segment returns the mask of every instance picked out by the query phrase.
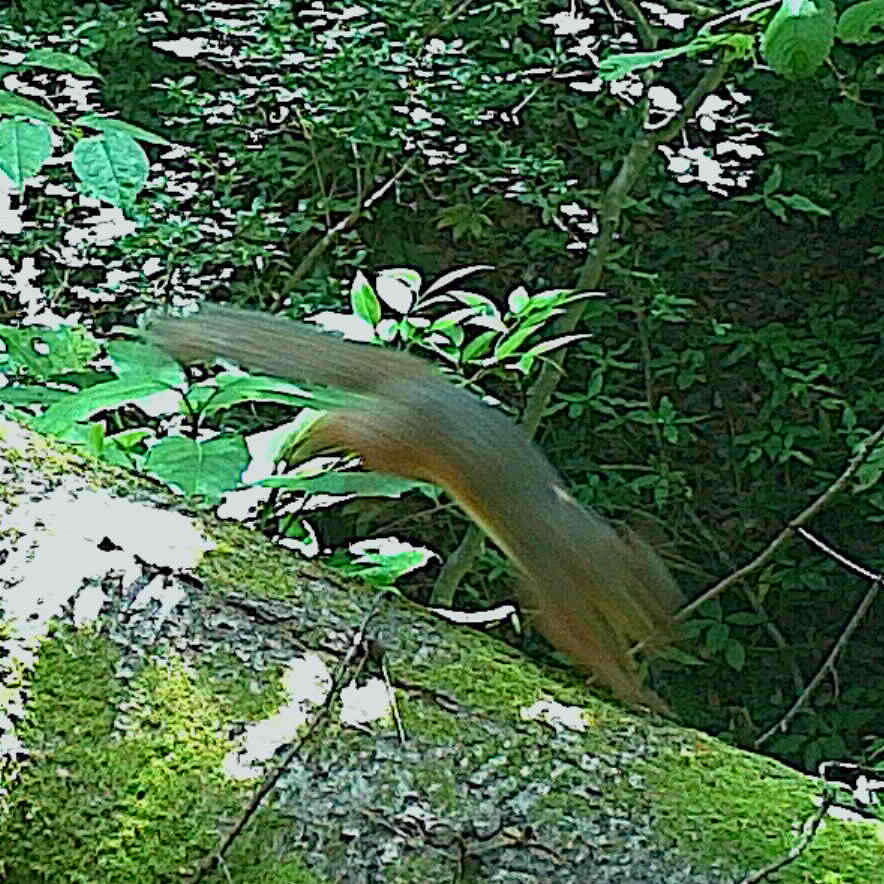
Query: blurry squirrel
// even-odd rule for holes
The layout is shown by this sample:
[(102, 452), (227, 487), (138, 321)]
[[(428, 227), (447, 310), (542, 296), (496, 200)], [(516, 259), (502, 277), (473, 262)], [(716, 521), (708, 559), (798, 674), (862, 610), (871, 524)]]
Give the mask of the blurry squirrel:
[(326, 414), (315, 426), (310, 436), (311, 451), (344, 450), (359, 453), (368, 469), (433, 482), (446, 490), (514, 562), (523, 575), (521, 599), (541, 632), (580, 666), (588, 668), (624, 700), (666, 710), (662, 700), (640, 684), (628, 653), (630, 639), (662, 643), (674, 635), (672, 614), (682, 601), (678, 588), (659, 556), (634, 533), (618, 534), (605, 520), (577, 503), (541, 452), (514, 422), (443, 377), (429, 364), (416, 356), (337, 338), (293, 321), (258, 312), (205, 305), (198, 314), (185, 318), (161, 318), (150, 326), (150, 339), (182, 362), (222, 357), (267, 374), (355, 393), (352, 406)]

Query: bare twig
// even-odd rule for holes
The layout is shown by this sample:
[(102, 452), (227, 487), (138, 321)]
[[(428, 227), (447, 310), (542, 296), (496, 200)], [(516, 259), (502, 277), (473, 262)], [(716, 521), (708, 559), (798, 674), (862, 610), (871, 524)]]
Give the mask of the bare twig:
[[(763, 620), (763, 626), (773, 640), (777, 648), (783, 653), (790, 645), (768, 613), (757, 592), (749, 586), (744, 586), (742, 591), (753, 609)], [(710, 530), (692, 508), (689, 512), (689, 517), (697, 532), (704, 538), (706, 543), (715, 548), (720, 558), (731, 568), (734, 564), (720, 544), (716, 535)], [(805, 688), (804, 678), (797, 661), (793, 655), (784, 655), (790, 666), (795, 693), (801, 693)]]
[(799, 529), (824, 508), (834, 496), (843, 489), (884, 437), (884, 424), (872, 434), (860, 443), (856, 454), (842, 473), (825, 491), (793, 520), (789, 522), (767, 546), (763, 551), (746, 565), (729, 575), (682, 609), (677, 616), (678, 620), (683, 620), (703, 603), (716, 597), (728, 587), (764, 566), (773, 556), (777, 549)]
[(831, 798), (827, 794), (823, 799), (821, 805), (813, 815), (807, 819), (802, 827), (802, 834), (796, 844), (783, 856), (757, 871), (745, 876), (739, 884), (756, 884), (795, 860), (807, 849), (817, 832), (832, 802)]
[(358, 200), (357, 205), (353, 210), (320, 238), (302, 259), (289, 278), (285, 289), (276, 299), (273, 305), (269, 308), (271, 312), (279, 312), (289, 291), (312, 270), (316, 261), (336, 240), (341, 233), (354, 225), (362, 216), (363, 212), (381, 197), (414, 163), (414, 157), (407, 160), (396, 172), (391, 175), (371, 194), (364, 201)]
[(880, 589), (882, 576), (877, 576), (827, 657), (803, 692), (796, 700), (785, 715), (754, 741), (755, 748), (759, 747), (778, 731), (784, 731), (788, 725), (829, 671), (834, 671), (835, 660), (859, 625), (868, 610), (874, 601)]
[(205, 859), (192, 879), (192, 884), (199, 884), (207, 874), (223, 863), (224, 855), (246, 826), (265, 798), (275, 787), (280, 778), (299, 754), (323, 721), (329, 717), (332, 706), (345, 685), (345, 677), (355, 657), (361, 654), (350, 680), (356, 678), (364, 665), (367, 655), (363, 652), (368, 624), (375, 615), (378, 606), (384, 597), (383, 593), (378, 593), (369, 608), (352, 640), (349, 648), (339, 664), (332, 680), (332, 686), (325, 698), (323, 705), (274, 771), (269, 774), (217, 851)]

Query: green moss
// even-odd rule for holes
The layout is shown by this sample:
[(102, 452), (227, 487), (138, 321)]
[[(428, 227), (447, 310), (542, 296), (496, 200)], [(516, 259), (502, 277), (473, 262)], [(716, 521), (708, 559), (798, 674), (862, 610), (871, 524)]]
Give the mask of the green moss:
[[(33, 698), (21, 737), (35, 755), (10, 797), (10, 813), (0, 834), (1, 869), (9, 882), (27, 884), (38, 882), (157, 882), (179, 880), (179, 874), (217, 846), (217, 821), (221, 814), (233, 814), (243, 801), (238, 788), (221, 775), (221, 762), (230, 745), (220, 736), (222, 712), (211, 693), (201, 689), (199, 683), (180, 661), (149, 664), (124, 693), (113, 673), (118, 657), (99, 637), (62, 631), (52, 640), (44, 643), (32, 684)], [(119, 720), (114, 710), (124, 709)]]
[(232, 654), (217, 652), (212, 655), (211, 667), (201, 666), (193, 675), (197, 690), (202, 694), (213, 697), (215, 702), (222, 708), (225, 720), (248, 721), (261, 720), (275, 713), (286, 699), (281, 680), (282, 666), (269, 667), (263, 671), (249, 673), (248, 678), (230, 677), (242, 672), (242, 662)]
[[(277, 710), (282, 695), (278, 667), (259, 675), (245, 670), (237, 659), (215, 656), (205, 667), (175, 658), (151, 663), (125, 685), (116, 680), (117, 651), (95, 634), (61, 629), (42, 645), (21, 736), (33, 754), (10, 795), (10, 813), (0, 828), (0, 877), (14, 884), (49, 882), (116, 882), (161, 884), (188, 878), (240, 816), (252, 785), (231, 782), (220, 771), (229, 748), (227, 722), (260, 720)], [(628, 771), (617, 772), (624, 786), (599, 797), (615, 811), (622, 807), (634, 818), (651, 819), (655, 830), (701, 864), (732, 861), (748, 873), (789, 852), (801, 834), (797, 829), (813, 812), (814, 782), (768, 759), (751, 756), (679, 727), (661, 727), (594, 698), (578, 674), (548, 673), (487, 637), (451, 630), (438, 657), (409, 658), (409, 647), (425, 640), (420, 619), (391, 662), (396, 680), (406, 676), (414, 691), (399, 691), (398, 702), (406, 733), (430, 746), (450, 746), (453, 727), (463, 726), (470, 766), (500, 758), (509, 776), (552, 783), (575, 752), (637, 758)], [(232, 590), (260, 597), (296, 599), (304, 592), (304, 575), (325, 576), (325, 569), (300, 562), (236, 527), (223, 525), (211, 528), (218, 547), (199, 568), (211, 592), (223, 596)], [(873, 827), (827, 821), (806, 854), (774, 876), (779, 884), (884, 884), (884, 848)], [(205, 881), (296, 884), (318, 882), (296, 855), (277, 860), (277, 845), (290, 843), (290, 819), (272, 810), (263, 810), (236, 841), (224, 866)], [(588, 730), (562, 745), (561, 754), (545, 745), (546, 728), (517, 722), (521, 710), (545, 696), (584, 709)], [(414, 788), (431, 795), (441, 815), (455, 807), (459, 795), (456, 769), (434, 763), (431, 752), (425, 767), (418, 760), (409, 772)], [(346, 760), (365, 750), (365, 734), (343, 728), (332, 715), (313, 751)], [(424, 882), (438, 877), (437, 856), (417, 852), (391, 873), (390, 881)], [(539, 820), (567, 818), (577, 812), (570, 791), (555, 788), (536, 810)], [(350, 594), (328, 593), (327, 601), (358, 623), (358, 588)], [(435, 702), (446, 695), (462, 708), (454, 713)], [(439, 634), (440, 626), (426, 614), (427, 633)], [(75, 471), (68, 461), (57, 465), (65, 475)], [(469, 719), (473, 709), (477, 719), (475, 732)]]
[[(747, 870), (758, 869), (787, 854), (801, 838), (800, 826), (817, 810), (812, 798), (819, 794), (812, 781), (771, 759), (750, 755), (697, 733), (693, 744), (687, 743), (682, 730), (654, 764), (643, 771), (653, 804), (656, 823), (661, 832), (673, 838), (685, 852), (711, 861), (731, 857)], [(884, 881), (884, 847), (875, 826), (826, 819), (806, 853), (776, 873), (774, 880), (783, 884), (870, 884)]]

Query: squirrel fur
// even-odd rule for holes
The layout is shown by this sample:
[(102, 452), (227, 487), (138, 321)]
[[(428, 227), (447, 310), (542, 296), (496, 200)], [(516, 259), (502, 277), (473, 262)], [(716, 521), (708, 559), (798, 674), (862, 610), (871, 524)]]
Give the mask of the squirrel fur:
[(541, 632), (579, 665), (590, 670), (624, 700), (666, 710), (658, 696), (640, 684), (628, 653), (630, 640), (663, 643), (674, 635), (673, 613), (681, 601), (681, 594), (660, 557), (634, 533), (619, 534), (601, 517), (580, 505), (564, 488), (561, 479), (545, 457), (515, 423), (443, 377), (428, 362), (408, 354), (343, 340), (293, 321), (258, 312), (207, 305), (191, 318), (160, 318), (149, 328), (152, 340), (182, 362), (223, 357), (263, 373), (356, 393), (353, 406), (330, 412), (313, 427), (310, 449), (356, 451), (369, 469), (432, 482), (445, 489), (513, 561), (523, 575), (521, 597)]

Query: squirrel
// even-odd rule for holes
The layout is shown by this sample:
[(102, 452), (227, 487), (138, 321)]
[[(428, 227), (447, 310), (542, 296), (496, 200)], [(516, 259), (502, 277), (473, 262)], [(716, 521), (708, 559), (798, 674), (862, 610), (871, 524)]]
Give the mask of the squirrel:
[(429, 363), (413, 355), (340, 339), (298, 322), (255, 311), (204, 305), (198, 314), (184, 318), (167, 317), (156, 320), (149, 329), (150, 339), (181, 362), (222, 357), (269, 375), (325, 386), (356, 394), (353, 405), (328, 413), (315, 424), (308, 444), (311, 451), (347, 450), (358, 453), (368, 469), (436, 483), (451, 495), (508, 556), (522, 573), (520, 598), (541, 633), (582, 668), (589, 669), (623, 700), (669, 711), (659, 696), (641, 685), (629, 655), (629, 640), (664, 642), (674, 637), (673, 614), (683, 599), (666, 566), (650, 546), (630, 531), (623, 535), (594, 512), (583, 507), (566, 491), (557, 472), (517, 424), (447, 379)]

